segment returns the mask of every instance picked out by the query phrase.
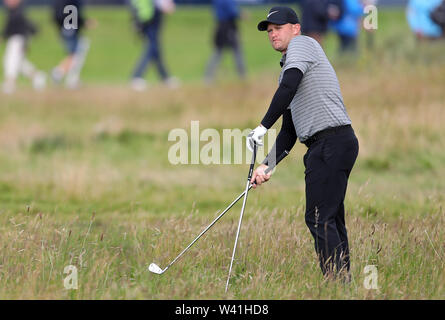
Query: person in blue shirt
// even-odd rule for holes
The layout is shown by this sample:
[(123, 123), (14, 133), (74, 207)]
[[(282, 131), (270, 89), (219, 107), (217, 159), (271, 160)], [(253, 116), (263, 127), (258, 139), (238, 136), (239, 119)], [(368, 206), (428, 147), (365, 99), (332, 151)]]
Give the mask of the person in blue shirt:
[(205, 74), (205, 83), (212, 83), (217, 68), (221, 59), (224, 49), (229, 49), (233, 51), (235, 59), (237, 70), (239, 77), (243, 79), (246, 73), (244, 60), (240, 42), (237, 23), (240, 17), (240, 13), (239, 8), (234, 0), (213, 0), (213, 8), (215, 17), (217, 21), (217, 24), (214, 35), (214, 52), (207, 66)]
[(419, 40), (426, 39), (437, 39), (443, 36), (442, 30), (439, 25), (435, 24), (432, 20), (430, 16), (433, 10), (439, 6), (442, 2), (442, 0), (410, 0), (407, 7), (407, 19), (411, 29)]
[(360, 27), (361, 18), (363, 15), (363, 6), (359, 0), (344, 0), (344, 11), (342, 17), (337, 21), (332, 23), (331, 26), (335, 31), (338, 35), (340, 40), (340, 50), (343, 52), (351, 51), (352, 52), (356, 51), (357, 47), (357, 39), (360, 32), (361, 26)]

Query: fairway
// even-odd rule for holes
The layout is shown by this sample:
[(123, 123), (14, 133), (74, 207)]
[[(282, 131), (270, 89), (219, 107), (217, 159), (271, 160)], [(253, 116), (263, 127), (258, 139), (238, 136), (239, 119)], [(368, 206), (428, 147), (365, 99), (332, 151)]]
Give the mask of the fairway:
[[(346, 200), (346, 222), (350, 239), (352, 282), (348, 285), (324, 280), (320, 272), (311, 237), (304, 220), (305, 205), (303, 156), (307, 148), (298, 142), (267, 184), (249, 194), (228, 293), (224, 291), (241, 205), (241, 201), (163, 275), (151, 274), (147, 268), (153, 262), (164, 268), (226, 207), (244, 190), (248, 164), (170, 164), (168, 154), (173, 142), (167, 139), (172, 129), (184, 129), (190, 136), (192, 121), (199, 121), (199, 129), (215, 128), (223, 137), (223, 129), (253, 129), (262, 118), (277, 87), (280, 55), (271, 50), (266, 34), (257, 32), (256, 23), (264, 17), (265, 7), (245, 7), (241, 28), (248, 73), (247, 81), (238, 81), (230, 55), (224, 58), (217, 83), (208, 87), (202, 81), (206, 63), (211, 53), (213, 22), (210, 8), (185, 6), (167, 19), (163, 42), (167, 65), (182, 82), (180, 89), (172, 90), (160, 84), (152, 69), (147, 76), (151, 87), (145, 92), (131, 91), (128, 80), (142, 45), (133, 31), (128, 11), (120, 8), (89, 7), (86, 15), (97, 20), (97, 26), (85, 33), (93, 43), (82, 75), (83, 87), (75, 92), (51, 84), (44, 92), (34, 92), (26, 80), (21, 81), (19, 90), (13, 95), (0, 94), (0, 299), (445, 299), (445, 217), (444, 213), (445, 177), (445, 42), (418, 44), (408, 29), (402, 9), (380, 9), (374, 49), (366, 50), (366, 35), (362, 33), (360, 56), (339, 56), (335, 36), (329, 36), (324, 47), (338, 75), (346, 106), (360, 143), (360, 153), (350, 178)], [(30, 45), (30, 60), (48, 72), (64, 55), (47, 9), (30, 8), (29, 13), (42, 30)], [(373, 264), (378, 270), (378, 289), (367, 289), (365, 267)], [(78, 289), (66, 289), (67, 265), (77, 268)]]

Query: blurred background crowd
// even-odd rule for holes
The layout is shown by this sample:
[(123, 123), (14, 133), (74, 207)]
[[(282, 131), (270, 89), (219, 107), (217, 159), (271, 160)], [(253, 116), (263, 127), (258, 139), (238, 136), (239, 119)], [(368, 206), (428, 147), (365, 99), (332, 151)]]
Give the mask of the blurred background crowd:
[[(49, 83), (62, 84), (71, 89), (77, 89), (80, 84), (80, 77), (90, 46), (90, 41), (83, 33), (84, 29), (94, 28), (97, 23), (94, 16), (87, 15), (85, 8), (90, 2), (83, 0), (50, 0), (53, 24), (59, 34), (60, 41), (67, 55), (59, 62), (55, 61), (52, 70), (40, 70), (27, 57), (27, 50), (30, 45), (29, 40), (39, 31), (39, 24), (29, 19), (25, 9), (28, 2), (24, 0), (3, 0), (5, 15), (2, 35), (4, 40), (3, 73), (3, 92), (9, 94), (15, 91), (18, 77), (22, 75), (30, 80), (35, 90), (43, 90)], [(134, 65), (131, 75), (121, 75), (129, 77), (129, 84), (134, 90), (142, 91), (147, 88), (146, 72), (150, 65), (154, 66), (162, 82), (170, 88), (177, 88), (181, 83), (180, 79), (172, 75), (163, 58), (163, 52), (169, 48), (163, 48), (161, 38), (164, 15), (175, 13), (176, 5), (174, 0), (125, 0), (116, 2), (125, 5), (133, 20), (134, 32), (138, 34), (143, 42), (142, 52)], [(346, 54), (357, 52), (357, 39), (363, 27), (362, 21), (369, 11), (369, 6), (378, 6), (378, 0), (301, 0), (288, 3), (300, 7), (303, 34), (314, 38), (322, 45), (327, 32), (333, 32), (337, 35), (340, 51)], [(232, 51), (237, 73), (241, 79), (245, 79), (247, 73), (240, 32), (239, 21), (244, 15), (237, 0), (207, 0), (212, 5), (215, 22), (213, 41), (209, 43), (213, 51), (207, 62), (203, 77), (206, 84), (212, 84), (224, 52)], [(406, 4), (406, 18), (413, 34), (420, 41), (431, 41), (444, 39), (445, 21), (445, 0), (408, 0)], [(368, 30), (368, 47), (373, 45), (373, 30)]]

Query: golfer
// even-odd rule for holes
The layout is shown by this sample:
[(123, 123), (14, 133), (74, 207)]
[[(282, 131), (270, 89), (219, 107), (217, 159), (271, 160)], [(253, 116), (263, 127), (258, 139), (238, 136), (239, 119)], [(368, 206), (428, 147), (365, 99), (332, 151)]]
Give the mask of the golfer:
[(281, 6), (270, 9), (267, 19), (258, 23), (258, 30), (267, 32), (272, 48), (282, 53), (280, 64), (282, 68), (279, 80), (279, 86), (273, 98), (269, 108), (260, 125), (248, 135), (247, 146), (251, 151), (255, 142), (262, 146), (262, 138), (275, 122), (282, 116), (282, 126), (275, 143), (265, 160), (254, 172), (251, 181), (256, 183), (255, 188), (270, 179), (270, 174), (264, 174), (269, 162), (275, 161), (275, 157), (292, 148), (298, 138), (308, 148), (303, 160), (305, 165), (306, 201), (305, 221), (315, 241), (315, 247), (323, 274), (330, 279), (341, 275), (343, 279), (349, 280), (349, 270), (350, 266), (348, 238), (345, 222), (344, 200), (349, 176), (358, 154), (358, 141), (351, 126), (351, 121), (346, 111), (336, 74), (319, 43), (312, 38), (301, 35), (299, 20), (295, 12), (290, 8)]

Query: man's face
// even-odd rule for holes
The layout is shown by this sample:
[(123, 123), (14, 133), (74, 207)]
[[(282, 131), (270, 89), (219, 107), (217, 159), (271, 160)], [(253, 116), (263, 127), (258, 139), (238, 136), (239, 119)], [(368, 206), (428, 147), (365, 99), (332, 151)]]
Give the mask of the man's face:
[(300, 30), (301, 28), (300, 24), (290, 24), (290, 23), (282, 25), (278, 25), (270, 23), (267, 29), (268, 36), (272, 46), (274, 49), (280, 52), (285, 53), (290, 42), (294, 37), (300, 34)]
[(5, 3), (6, 7), (10, 8), (14, 8), (18, 6), (21, 2), (21, 0), (4, 0), (4, 5)]

